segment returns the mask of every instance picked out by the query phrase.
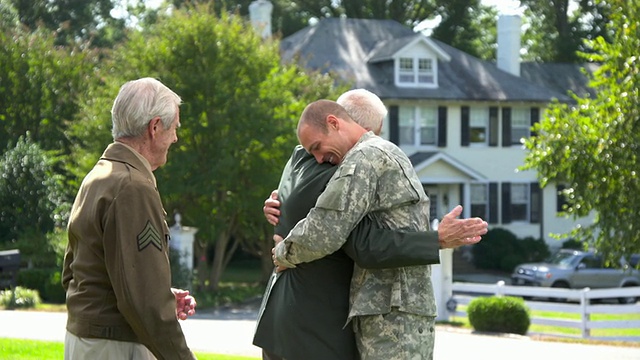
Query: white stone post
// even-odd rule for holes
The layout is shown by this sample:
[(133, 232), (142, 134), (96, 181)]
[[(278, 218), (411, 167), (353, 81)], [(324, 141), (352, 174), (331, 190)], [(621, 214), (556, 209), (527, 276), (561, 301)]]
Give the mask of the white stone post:
[(181, 215), (176, 212), (175, 219), (175, 224), (170, 228), (171, 238), (170, 245), (172, 249), (179, 251), (181, 264), (185, 267), (192, 271), (193, 269), (193, 244), (195, 240), (195, 235), (199, 229), (192, 227), (182, 226), (181, 221)]
[[(436, 265), (432, 265), (432, 272), (431, 277), (437, 309), (436, 321), (449, 321), (449, 312), (446, 305), (447, 301), (452, 297), (452, 280), (453, 276), (452, 265), (452, 256), (453, 254), (452, 249), (442, 249), (440, 252), (440, 264)], [(432, 223), (432, 230), (437, 231), (439, 222), (439, 219), (434, 219)]]
[(249, 6), (249, 12), (250, 20), (253, 26), (264, 40), (272, 36), (272, 29), (271, 18), (273, 9), (273, 5), (270, 1), (264, 0), (257, 0), (252, 2)]

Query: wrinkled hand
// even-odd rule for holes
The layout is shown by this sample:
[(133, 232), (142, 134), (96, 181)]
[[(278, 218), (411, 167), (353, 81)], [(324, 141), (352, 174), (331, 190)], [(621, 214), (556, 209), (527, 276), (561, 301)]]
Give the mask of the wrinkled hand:
[(194, 297), (190, 295), (188, 290), (184, 290), (172, 288), (172, 291), (175, 297), (176, 301), (176, 315), (179, 320), (186, 320), (190, 316), (194, 315), (195, 313), (196, 302)]
[(488, 223), (480, 218), (459, 219), (457, 218), (462, 212), (462, 206), (458, 205), (451, 212), (444, 216), (438, 227), (438, 236), (441, 249), (456, 248), (465, 245), (469, 245), (477, 243), (481, 240), (481, 236), (487, 233), (488, 229)]
[(288, 268), (279, 264), (277, 260), (275, 255), (276, 247), (283, 239), (280, 235), (275, 234), (273, 237), (274, 242), (274, 246), (272, 249), (272, 259), (273, 263), (276, 268), (276, 272), (281, 272), (288, 269)]
[(278, 190), (273, 190), (270, 196), (266, 199), (264, 203), (263, 212), (268, 222), (272, 225), (277, 225), (279, 221), (280, 212), (279, 208), (280, 206), (280, 202), (278, 199)]

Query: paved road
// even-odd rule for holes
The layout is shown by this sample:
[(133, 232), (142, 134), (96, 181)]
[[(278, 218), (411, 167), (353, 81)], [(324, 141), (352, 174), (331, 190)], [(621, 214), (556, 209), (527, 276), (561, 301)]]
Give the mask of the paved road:
[[(438, 326), (436, 335), (435, 359), (455, 360), (459, 359), (488, 360), (564, 360), (568, 359), (593, 360), (640, 360), (640, 347), (618, 347), (599, 345), (572, 344), (532, 340), (526, 337), (507, 337), (472, 334), (467, 331), (448, 329)], [(202, 314), (181, 323), (189, 346), (198, 351), (260, 357), (260, 350), (250, 344), (255, 324), (253, 314), (217, 314)], [(64, 341), (66, 313), (54, 313), (11, 311), (0, 311), (0, 337), (60, 341)]]

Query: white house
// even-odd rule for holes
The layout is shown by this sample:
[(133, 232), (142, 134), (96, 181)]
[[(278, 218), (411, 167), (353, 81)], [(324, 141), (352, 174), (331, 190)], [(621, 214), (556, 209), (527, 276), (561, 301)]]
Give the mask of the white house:
[(391, 20), (327, 18), (280, 41), (283, 61), (299, 60), (308, 68), (334, 73), (357, 88), (364, 88), (378, 94), (390, 111), (381, 135), (399, 145), (409, 156), (431, 200), (431, 215), (440, 218), (458, 203), (464, 205), (465, 217), (479, 216), (487, 220), (491, 227), (505, 228), (520, 237), (544, 238), (552, 248), (561, 246), (548, 234), (566, 232), (575, 224), (573, 220), (556, 216), (563, 200), (556, 185), (540, 188), (535, 171), (517, 171), (524, 162), (525, 151), (520, 138), (530, 136), (530, 126), (539, 120), (546, 106), (554, 99), (570, 103), (569, 89), (578, 94), (588, 93), (587, 80), (577, 64), (521, 64), (519, 60), (520, 38), (520, 20), (516, 15), (499, 19), (498, 64), (481, 60)]

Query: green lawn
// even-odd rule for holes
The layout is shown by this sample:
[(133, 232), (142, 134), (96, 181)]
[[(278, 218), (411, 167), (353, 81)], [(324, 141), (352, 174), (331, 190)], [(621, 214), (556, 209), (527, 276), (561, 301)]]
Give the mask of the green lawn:
[[(58, 360), (63, 358), (64, 350), (63, 343), (59, 342), (43, 341), (16, 339), (0, 338), (0, 359), (5, 360)], [(196, 355), (199, 360), (253, 360), (260, 358), (216, 354), (196, 352)]]

